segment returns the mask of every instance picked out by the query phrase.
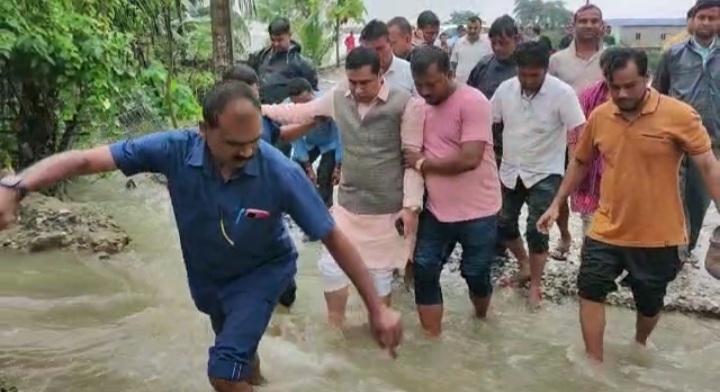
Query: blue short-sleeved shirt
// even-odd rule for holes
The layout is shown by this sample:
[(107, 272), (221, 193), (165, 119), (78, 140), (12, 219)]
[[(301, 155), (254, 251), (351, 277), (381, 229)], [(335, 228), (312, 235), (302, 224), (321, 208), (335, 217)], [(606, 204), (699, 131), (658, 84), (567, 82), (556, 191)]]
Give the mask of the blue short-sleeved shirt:
[(274, 122), (264, 115), (262, 118), (262, 123), (263, 129), (261, 138), (266, 142), (272, 145), (275, 145), (279, 141), (281, 132), (280, 125)]
[[(185, 130), (154, 133), (138, 139), (119, 142), (109, 146), (117, 167), (127, 176), (142, 172), (162, 173), (166, 176), (191, 289), (206, 290), (207, 286), (217, 286), (250, 272), (259, 266), (271, 263), (278, 264), (277, 273), (295, 273), (297, 252), (283, 219), (283, 213), (289, 214), (310, 237), (323, 238), (334, 228), (334, 222), (312, 184), (298, 166), (269, 144), (261, 141), (254, 157), (230, 181), (225, 182), (210, 161), (210, 154), (203, 139), (197, 132)], [(249, 208), (269, 213), (267, 217), (250, 217)]]

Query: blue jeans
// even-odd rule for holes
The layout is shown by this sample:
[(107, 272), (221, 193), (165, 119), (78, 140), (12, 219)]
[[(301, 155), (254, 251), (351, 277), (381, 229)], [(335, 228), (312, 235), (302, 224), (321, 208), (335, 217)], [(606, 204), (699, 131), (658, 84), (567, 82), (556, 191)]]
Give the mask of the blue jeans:
[(439, 280), (448, 247), (452, 248), (459, 243), (462, 248), (460, 267), (461, 275), (465, 280), (472, 295), (479, 298), (485, 298), (492, 294), (492, 285), (490, 277), (490, 267), (495, 257), (495, 247), (497, 236), (497, 217), (493, 216), (458, 222), (442, 223), (428, 210), (424, 210), (420, 217), (413, 267), (414, 272), (415, 298), (417, 305), (437, 305), (443, 302), (441, 289)]

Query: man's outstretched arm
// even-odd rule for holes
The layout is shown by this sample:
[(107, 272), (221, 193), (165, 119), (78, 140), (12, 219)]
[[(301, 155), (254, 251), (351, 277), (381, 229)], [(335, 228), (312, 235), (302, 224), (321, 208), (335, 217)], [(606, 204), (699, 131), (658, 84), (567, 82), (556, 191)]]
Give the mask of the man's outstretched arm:
[(150, 134), (137, 139), (123, 141), (108, 145), (82, 150), (73, 150), (57, 154), (44, 159), (24, 170), (20, 175), (22, 179), (22, 187), (30, 192), (48, 188), (63, 180), (83, 175), (95, 174), (112, 171), (119, 169), (125, 174), (129, 176), (142, 172), (151, 172), (167, 174), (167, 170), (170, 160), (170, 140), (180, 135), (180, 131), (168, 131)]
[(77, 176), (107, 172), (118, 169), (108, 146), (101, 146), (85, 150), (73, 150), (54, 155), (44, 159), (25, 170), (20, 174), (22, 181), (21, 186), (30, 192), (35, 191), (51, 187), (60, 181)]

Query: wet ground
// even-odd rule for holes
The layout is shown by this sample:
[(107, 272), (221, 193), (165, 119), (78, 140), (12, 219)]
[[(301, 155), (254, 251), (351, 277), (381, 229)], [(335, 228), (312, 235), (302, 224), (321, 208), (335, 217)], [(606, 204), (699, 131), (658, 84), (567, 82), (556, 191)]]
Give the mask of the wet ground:
[[(393, 362), (377, 350), (364, 331), (364, 315), (356, 297), (351, 312), (351, 330), (344, 337), (333, 332), (324, 323), (324, 303), (315, 263), (320, 247), (301, 243), (298, 303), (291, 313), (278, 312), (259, 349), (270, 384), (261, 391), (330, 391), (397, 392), (403, 391), (506, 392), (527, 389), (550, 392), (591, 391), (694, 391), (716, 391), (720, 376), (720, 324), (672, 314), (664, 318), (653, 340), (656, 347), (644, 351), (631, 346), (634, 314), (617, 308), (608, 312), (608, 362), (603, 372), (590, 371), (582, 356), (576, 305), (548, 305), (538, 313), (526, 310), (523, 299), (513, 291), (498, 290), (489, 321), (472, 320), (464, 286), (456, 274), (443, 274), (446, 303), (445, 335), (440, 342), (426, 341), (418, 327), (410, 294), (400, 288), (396, 305), (404, 312), (408, 335), (399, 359)], [(210, 391), (205, 379), (205, 360), (213, 336), (207, 319), (192, 307), (167, 197), (161, 187), (144, 181), (135, 191), (125, 192), (122, 179), (115, 178), (75, 189), (81, 200), (95, 201), (110, 211), (134, 239), (130, 253), (102, 261), (66, 253), (29, 255), (2, 253), (0, 257), (0, 372), (25, 391), (38, 392), (185, 392)]]

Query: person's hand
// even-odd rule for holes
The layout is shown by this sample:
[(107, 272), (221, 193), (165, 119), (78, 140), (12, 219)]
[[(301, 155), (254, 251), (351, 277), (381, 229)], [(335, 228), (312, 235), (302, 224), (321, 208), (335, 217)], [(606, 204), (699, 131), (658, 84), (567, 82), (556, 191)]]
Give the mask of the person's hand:
[(417, 161), (424, 158), (423, 154), (419, 152), (410, 151), (408, 150), (404, 150), (403, 153), (403, 160), (406, 168), (408, 168), (415, 169), (416, 167)]
[(341, 168), (340, 166), (336, 166), (333, 171), (332, 176), (332, 183), (334, 186), (339, 185), (341, 174)]
[(382, 349), (387, 350), (392, 358), (397, 358), (397, 349), (403, 337), (403, 328), (400, 313), (391, 309), (384, 305), (381, 305), (377, 313), (370, 315), (370, 325), (373, 337)]
[(314, 116), (314, 121), (315, 125), (319, 126), (322, 125), (331, 120), (331, 118), (326, 116), (316, 116), (315, 118)]
[(7, 229), (16, 223), (19, 209), (19, 201), (18, 194), (16, 190), (0, 187), (0, 231)]
[(536, 224), (537, 230), (544, 234), (549, 234), (550, 229), (552, 228), (558, 218), (559, 214), (559, 208), (557, 204), (553, 202), (548, 209), (538, 220)]
[(307, 166), (309, 167), (306, 167), (306, 173), (308, 177), (313, 184), (317, 186), (317, 175), (313, 168), (311, 166)]
[(418, 213), (414, 211), (410, 208), (403, 208), (400, 213), (400, 219), (402, 220), (403, 224), (404, 238), (414, 238), (417, 232), (418, 222), (419, 220)]

